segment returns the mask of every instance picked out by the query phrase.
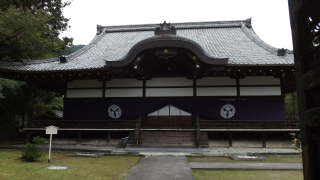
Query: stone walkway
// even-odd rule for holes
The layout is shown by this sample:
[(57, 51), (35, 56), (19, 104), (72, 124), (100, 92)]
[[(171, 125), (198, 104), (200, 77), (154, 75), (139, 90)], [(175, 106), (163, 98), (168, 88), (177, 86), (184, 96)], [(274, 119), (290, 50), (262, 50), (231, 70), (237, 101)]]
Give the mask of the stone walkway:
[(197, 169), (216, 170), (303, 170), (302, 163), (239, 163), (231, 162), (233, 163), (223, 162), (190, 162), (190, 167), (193, 169)]
[(127, 180), (194, 180), (194, 178), (191, 169), (187, 160), (185, 156), (148, 156), (146, 157), (145, 157), (126, 179)]

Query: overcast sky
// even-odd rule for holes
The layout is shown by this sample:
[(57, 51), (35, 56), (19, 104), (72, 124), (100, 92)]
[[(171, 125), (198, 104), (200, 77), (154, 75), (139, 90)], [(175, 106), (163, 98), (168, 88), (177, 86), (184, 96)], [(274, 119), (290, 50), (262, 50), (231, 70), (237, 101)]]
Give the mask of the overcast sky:
[(112, 25), (146, 24), (155, 23), (162, 23), (164, 20), (171, 23), (178, 22), (194, 22), (211, 21), (234, 20), (243, 20), (251, 17), (253, 29), (266, 43), (278, 48), (283, 48), (292, 49), (292, 42), (288, 9), (288, 4), (287, 0), (195, 0), (191, 1), (181, 0), (160, 0), (156, 1), (148, 0), (115, 0), (111, 1), (103, 0), (73, 0), (70, 6), (64, 8), (64, 16), (71, 19), (70, 21), (71, 29), (63, 33), (62, 36), (74, 37), (74, 45), (83, 44), (88, 44), (95, 36), (97, 24), (105, 26)]

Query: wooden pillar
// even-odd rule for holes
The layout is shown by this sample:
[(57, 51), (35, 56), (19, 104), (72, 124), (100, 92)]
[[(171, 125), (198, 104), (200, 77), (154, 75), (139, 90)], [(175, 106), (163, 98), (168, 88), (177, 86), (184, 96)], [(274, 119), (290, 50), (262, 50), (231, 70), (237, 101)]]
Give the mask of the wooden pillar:
[(237, 92), (237, 99), (240, 99), (240, 81), (238, 76), (236, 79), (236, 86), (237, 90), (236, 88)]
[(295, 105), (295, 99), (294, 92), (292, 92), (293, 105), (294, 119), (296, 122), (296, 118)]
[(67, 98), (68, 86), (68, 82), (65, 82), (64, 85), (64, 98)]
[(233, 133), (229, 132), (229, 149), (232, 148), (233, 148), (232, 145), (232, 134)]
[(77, 135), (77, 141), (76, 142), (77, 146), (81, 146), (82, 141), (81, 136), (81, 132), (78, 132)]
[(266, 148), (266, 133), (264, 131), (262, 134), (262, 139), (263, 147), (261, 148)]
[(105, 95), (106, 85), (106, 80), (103, 80), (102, 94), (102, 99), (105, 99)]
[(146, 81), (147, 80), (143, 79), (143, 94), (142, 95), (144, 99), (146, 96)]
[(110, 145), (111, 139), (111, 132), (108, 132), (108, 141), (107, 145)]
[(197, 89), (196, 86), (197, 88), (196, 82), (196, 78), (193, 78), (193, 95), (194, 99), (196, 99), (197, 93)]
[(282, 75), (280, 78), (280, 84), (281, 88), (280, 86), (281, 90), (281, 95), (284, 99), (285, 98), (284, 89), (284, 81)]

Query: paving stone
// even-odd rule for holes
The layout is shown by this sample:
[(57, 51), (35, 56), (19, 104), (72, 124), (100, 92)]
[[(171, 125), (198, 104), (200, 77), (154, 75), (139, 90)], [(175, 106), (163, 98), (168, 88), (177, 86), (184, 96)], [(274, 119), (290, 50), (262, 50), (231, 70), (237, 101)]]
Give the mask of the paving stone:
[(162, 174), (161, 176), (161, 180), (175, 180), (175, 177), (170, 176), (172, 175)]
[(126, 179), (127, 180), (135, 180), (140, 178), (140, 180), (151, 180), (155, 179), (160, 180), (168, 180), (175, 179), (194, 180), (194, 178), (189, 164), (185, 156), (148, 156), (143, 159), (139, 164), (131, 173)]
[(161, 176), (159, 175), (149, 175), (143, 178), (146, 180), (160, 180)]

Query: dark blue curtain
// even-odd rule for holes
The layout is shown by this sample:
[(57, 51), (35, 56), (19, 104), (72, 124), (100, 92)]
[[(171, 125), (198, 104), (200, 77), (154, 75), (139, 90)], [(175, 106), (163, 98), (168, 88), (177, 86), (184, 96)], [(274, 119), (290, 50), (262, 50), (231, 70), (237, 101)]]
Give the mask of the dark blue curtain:
[(108, 111), (109, 107), (113, 105), (119, 106), (121, 110), (121, 116), (116, 119), (122, 120), (128, 120), (138, 118), (140, 113), (143, 116), (153, 112), (164, 107), (169, 104), (167, 100), (151, 100), (153, 101), (147, 100), (114, 100), (98, 101), (100, 100), (92, 101), (69, 100), (65, 100), (64, 104), (63, 119), (68, 120), (116, 120), (108, 115)]
[[(68, 120), (113, 120), (117, 119), (122, 120), (128, 120), (138, 118), (140, 113), (143, 116), (147, 115), (170, 104), (180, 109), (192, 114), (196, 114), (200, 117), (212, 120), (278, 120), (285, 121), (285, 108), (284, 99), (260, 99), (238, 100), (226, 100), (204, 99), (192, 100), (194, 99), (176, 100), (163, 100), (147, 99), (145, 100), (133, 99), (131, 100), (104, 100), (106, 101), (96, 100), (89, 101), (81, 100), (65, 100), (64, 105), (64, 115), (63, 119)], [(113, 104), (118, 106), (121, 110), (121, 116), (117, 118), (109, 117), (108, 111), (109, 107), (113, 105)], [(221, 108), (228, 104), (232, 105), (233, 116), (229, 118), (224, 118), (221, 114)]]
[[(213, 120), (227, 120), (225, 119), (232, 120), (285, 120), (285, 108), (284, 99), (251, 99), (249, 100), (232, 100), (234, 101), (226, 100), (172, 100), (171, 104), (176, 107), (192, 114), (196, 114), (200, 117)], [(234, 107), (234, 115), (230, 118), (223, 118), (221, 115), (221, 110), (223, 106), (229, 104)]]

